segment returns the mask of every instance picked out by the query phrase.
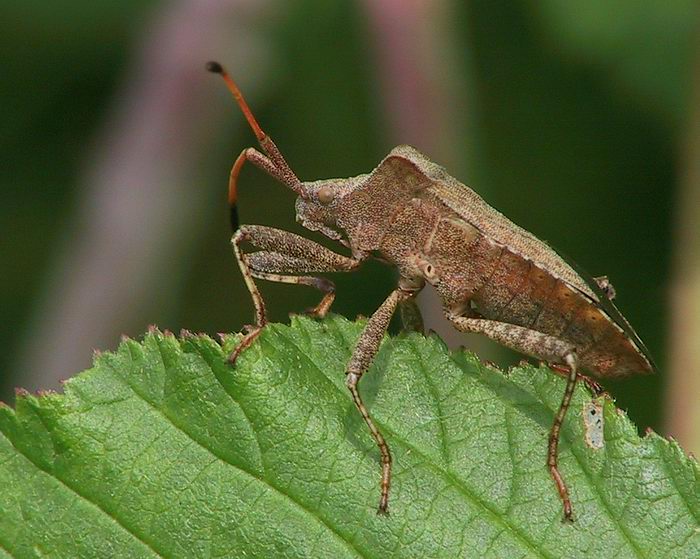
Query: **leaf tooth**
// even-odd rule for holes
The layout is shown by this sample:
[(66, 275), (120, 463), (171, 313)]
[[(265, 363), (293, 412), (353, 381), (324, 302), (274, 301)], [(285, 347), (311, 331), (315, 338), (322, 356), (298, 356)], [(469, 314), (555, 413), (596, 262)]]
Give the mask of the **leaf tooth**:
[(196, 336), (189, 330), (184, 328), (180, 330), (179, 337), (186, 340), (190, 339)]

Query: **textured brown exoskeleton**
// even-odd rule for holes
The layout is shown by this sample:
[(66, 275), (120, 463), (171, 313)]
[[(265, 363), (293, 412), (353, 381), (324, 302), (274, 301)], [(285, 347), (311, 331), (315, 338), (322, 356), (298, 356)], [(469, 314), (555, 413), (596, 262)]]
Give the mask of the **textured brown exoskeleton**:
[[(358, 382), (371, 364), (397, 306), (402, 305), (417, 317), (414, 298), (427, 282), (439, 292), (446, 316), (459, 331), (481, 333), (505, 346), (553, 364), (568, 380), (549, 438), (547, 465), (562, 500), (565, 520), (573, 519), (568, 490), (557, 465), (559, 434), (581, 368), (601, 378), (615, 378), (634, 373), (651, 373), (655, 368), (643, 344), (611, 301), (615, 292), (605, 276), (588, 282), (549, 246), (515, 224), (484, 202), (477, 194), (413, 148), (405, 145), (394, 148), (370, 174), (347, 178), (300, 182), (271, 139), (262, 131), (236, 85), (218, 63), (211, 62), (206, 68), (222, 75), (258, 139), (264, 154), (251, 147), (243, 150), (230, 171), (229, 200), (235, 217), (238, 175), (245, 161), (249, 161), (300, 195), (296, 203), (297, 220), (307, 229), (319, 232), (348, 248), (352, 256), (341, 256), (316, 243), (292, 233), (263, 226), (240, 226), (232, 237), (234, 251), (254, 304), (256, 321), (230, 357), (231, 363), (252, 343), (266, 323), (265, 306), (253, 278), (313, 286), (325, 294), (311, 314), (324, 317), (334, 298), (333, 282), (305, 274), (321, 272), (348, 272), (373, 255), (397, 267), (399, 274), (398, 286), (368, 320), (346, 368), (347, 387), (380, 450), (382, 470), (379, 513), (386, 513), (391, 479), (391, 455), (386, 441), (373, 422), (358, 392)], [(241, 243), (248, 242), (261, 249), (249, 255), (241, 251)]]

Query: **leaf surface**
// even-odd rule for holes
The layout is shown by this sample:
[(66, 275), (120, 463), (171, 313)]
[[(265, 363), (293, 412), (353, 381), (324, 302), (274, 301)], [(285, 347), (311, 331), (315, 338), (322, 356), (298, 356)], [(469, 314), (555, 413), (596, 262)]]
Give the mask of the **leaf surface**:
[(700, 557), (700, 490), (698, 464), (673, 443), (651, 433), (641, 439), (627, 417), (603, 397), (604, 441), (601, 449), (586, 445), (584, 410), (593, 397), (579, 386), (562, 432), (560, 467), (570, 487), (577, 522), (564, 525), (560, 502), (545, 465), (548, 430), (564, 389), (564, 380), (543, 367), (519, 366), (506, 373), (483, 365), (470, 353), (449, 353), (439, 339), (411, 334), (386, 340), (359, 389), (392, 450), (395, 464), (389, 518), (375, 515), (379, 494), (378, 453), (344, 386), (344, 368), (363, 325), (332, 316), (321, 323), (294, 317), (291, 326), (271, 325), (232, 369), (224, 360), (237, 339), (228, 337), (224, 348), (206, 336), (176, 337), (152, 331), (142, 342), (124, 341), (116, 353), (99, 355), (93, 368), (66, 382), (64, 394), (18, 395), (16, 409), (0, 408), (0, 557), (384, 557)]

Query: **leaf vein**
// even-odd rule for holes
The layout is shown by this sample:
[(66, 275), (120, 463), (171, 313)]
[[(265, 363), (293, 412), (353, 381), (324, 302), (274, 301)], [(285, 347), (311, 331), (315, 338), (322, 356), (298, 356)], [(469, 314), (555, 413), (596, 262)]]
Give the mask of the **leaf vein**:
[(428, 390), (435, 403), (435, 408), (437, 412), (436, 417), (440, 432), (440, 446), (446, 468), (450, 470), (450, 458), (447, 446), (447, 435), (443, 419), (443, 412), (440, 400), (430, 375), (424, 362), (419, 350), (414, 343), (409, 343), (412, 352), (416, 357), (420, 369), (425, 379)]
[[(120, 381), (133, 391), (134, 395), (159, 414), (178, 431), (191, 440), (206, 452), (212, 455), (218, 459), (223, 463), (269, 487), (276, 493), (298, 507), (298, 509), (307, 514), (328, 530), (339, 541), (353, 553), (362, 558), (362, 555), (349, 540), (345, 538), (322, 518), (312, 510), (308, 508), (288, 494), (284, 492), (273, 484), (270, 480), (262, 478), (240, 466), (229, 461), (224, 457), (219, 455), (213, 450), (209, 448), (195, 437), (177, 424), (173, 420), (167, 413), (150, 402), (136, 390), (127, 379), (123, 378), (116, 369), (110, 367)], [(222, 385), (223, 389), (231, 398), (235, 400), (232, 394)]]
[[(470, 491), (468, 487), (458, 478), (453, 474), (430, 460), (428, 456), (405, 440), (381, 420), (373, 418), (375, 424), (385, 432), (391, 434), (392, 438), (424, 460), (425, 464), (431, 469), (449, 480), (467, 500), (479, 506), (493, 518), (496, 523), (508, 528), (514, 536), (539, 556), (554, 559), (537, 548), (534, 542), (530, 540), (526, 534), (513, 525), (506, 519), (501, 517), (495, 509)], [(284, 330), (280, 329), (278, 333), (299, 351), (300, 355), (315, 368), (317, 372), (331, 384), (338, 392), (342, 393), (344, 398), (351, 400), (350, 391), (343, 391), (325, 375), (320, 367), (312, 360), (308, 356)]]
[(138, 535), (127, 526), (123, 524), (117, 516), (111, 514), (101, 506), (98, 502), (91, 499), (81, 493), (58, 476), (43, 467), (30, 458), (30, 456), (17, 447), (12, 440), (8, 438), (14, 449), (39, 470), (43, 472), (48, 476), (58, 482), (81, 499), (103, 513), (108, 518), (121, 528), (136, 540), (148, 548), (158, 557), (165, 557), (161, 552), (157, 551), (153, 544), (149, 543), (146, 539)]
[(234, 404), (238, 407), (249, 426), (253, 436), (258, 452), (260, 459), (260, 465), (262, 468), (263, 479), (266, 479), (267, 474), (266, 467), (263, 456), (262, 448), (257, 431), (256, 431), (250, 418), (244, 408), (226, 388), (214, 369), (214, 364), (210, 362), (207, 356), (202, 352), (197, 344), (193, 344), (197, 352), (207, 365), (211, 372), (217, 383)]
[(11, 553), (3, 543), (0, 539), (0, 550), (7, 554), (10, 557), (14, 559), (15, 556)]
[(665, 470), (672, 485), (681, 500), (695, 521), (698, 522), (700, 520), (695, 510), (691, 506), (689, 502), (683, 497), (683, 493), (680, 488), (673, 469), (669, 467), (668, 463), (664, 457), (661, 453), (660, 460)]

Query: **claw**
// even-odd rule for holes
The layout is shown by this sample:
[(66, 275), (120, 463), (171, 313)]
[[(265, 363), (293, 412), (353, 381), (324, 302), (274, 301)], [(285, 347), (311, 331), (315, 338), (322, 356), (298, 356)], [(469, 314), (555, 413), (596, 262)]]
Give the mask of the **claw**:
[(323, 308), (319, 308), (319, 306), (311, 307), (304, 310), (303, 314), (311, 318), (318, 319), (323, 319), (327, 313), (327, 309)]
[(263, 329), (263, 326), (254, 326), (248, 325), (243, 328), (248, 332), (243, 337), (237, 347), (233, 351), (226, 361), (233, 367), (241, 353), (250, 346), (261, 333)]
[(318, 304), (314, 307), (306, 309), (304, 312), (305, 315), (318, 319), (323, 319), (328, 312), (334, 300), (335, 294), (334, 290), (326, 294)]

